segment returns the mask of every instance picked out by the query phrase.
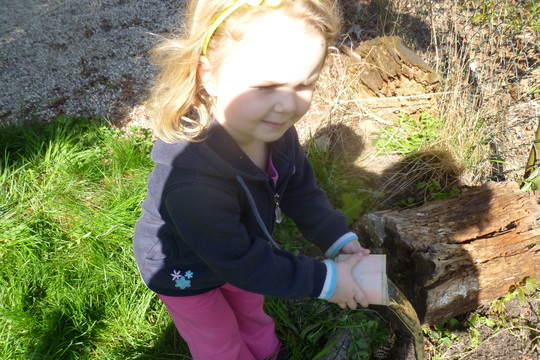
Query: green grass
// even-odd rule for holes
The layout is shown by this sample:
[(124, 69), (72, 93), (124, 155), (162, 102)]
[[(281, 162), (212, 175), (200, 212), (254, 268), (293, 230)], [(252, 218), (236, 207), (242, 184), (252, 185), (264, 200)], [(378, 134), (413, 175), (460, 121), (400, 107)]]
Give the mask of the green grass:
[(0, 312), (0, 359), (125, 359), (170, 358), (166, 353), (172, 350), (159, 338), (175, 336), (167, 329), (168, 317), (153, 295), (141, 283), (131, 251), (133, 226), (139, 215), (140, 204), (145, 195), (145, 184), (151, 164), (148, 156), (151, 146), (150, 135), (138, 129), (127, 134), (82, 118), (59, 118), (50, 124), (3, 127), (0, 133), (0, 152), (1, 156), (0, 259), (3, 268), (0, 278), (1, 299)]
[[(164, 308), (155, 295), (142, 284), (131, 250), (133, 227), (140, 214), (140, 206), (146, 194), (146, 179), (153, 165), (149, 158), (152, 142), (150, 134), (140, 129), (123, 132), (92, 119), (59, 117), (50, 123), (5, 126), (0, 129), (0, 314), (0, 359), (189, 359), (187, 347), (178, 335)], [(364, 311), (343, 311), (336, 306), (320, 300), (291, 301), (269, 298), (266, 305), (268, 312), (276, 319), (278, 335), (287, 343), (294, 359), (312, 359), (324, 352), (324, 346), (333, 333), (343, 327), (369, 329), (365, 333), (378, 339), (385, 330), (385, 324), (374, 315), (367, 319)], [(285, 248), (298, 253), (315, 251), (302, 241), (292, 225), (281, 226), (276, 234)], [(363, 359), (380, 344), (378, 340), (371, 341), (357, 340), (352, 345), (362, 348), (365, 353), (357, 352), (356, 359)]]
[(384, 127), (379, 131), (375, 133), (378, 136), (374, 144), (380, 154), (396, 153), (400, 155), (407, 155), (418, 151), (423, 147), (432, 145), (438, 141), (443, 125), (443, 121), (439, 118), (423, 112), (418, 119), (401, 112), (397, 123), (392, 127)]
[(362, 215), (370, 211), (374, 211), (384, 194), (379, 191), (371, 184), (374, 179), (362, 173), (362, 169), (356, 166), (354, 163), (356, 159), (351, 159), (347, 153), (340, 154), (333, 151), (331, 147), (325, 147), (319, 146), (313, 139), (307, 143), (307, 156), (314, 170), (318, 185), (323, 189), (333, 206), (343, 211), (347, 218), (348, 225), (350, 225)]

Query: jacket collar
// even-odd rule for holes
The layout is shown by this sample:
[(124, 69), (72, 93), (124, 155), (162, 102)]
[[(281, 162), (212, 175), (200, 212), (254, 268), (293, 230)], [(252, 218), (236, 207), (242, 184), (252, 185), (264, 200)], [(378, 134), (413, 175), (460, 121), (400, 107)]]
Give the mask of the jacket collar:
[[(192, 170), (214, 173), (233, 178), (238, 175), (246, 178), (259, 179), (267, 179), (267, 173), (255, 165), (226, 131), (217, 121), (213, 121), (204, 135), (204, 139), (199, 142), (192, 142), (185, 140), (172, 144), (168, 144), (158, 139), (152, 151), (152, 158), (155, 162), (179, 168), (188, 168)], [(274, 166), (284, 162), (289, 163), (294, 160), (294, 146), (296, 134), (293, 126), (278, 140), (270, 145)]]
[[(220, 124), (215, 120), (210, 127), (205, 142), (210, 149), (232, 166), (242, 172), (254, 176), (259, 176), (264, 175), (266, 179), (266, 173), (256, 166), (251, 161), (244, 152)], [(295, 131), (293, 126), (278, 140), (270, 144), (270, 150), (274, 159), (278, 154), (283, 162), (283, 159), (291, 163), (294, 159), (294, 148), (291, 141)]]

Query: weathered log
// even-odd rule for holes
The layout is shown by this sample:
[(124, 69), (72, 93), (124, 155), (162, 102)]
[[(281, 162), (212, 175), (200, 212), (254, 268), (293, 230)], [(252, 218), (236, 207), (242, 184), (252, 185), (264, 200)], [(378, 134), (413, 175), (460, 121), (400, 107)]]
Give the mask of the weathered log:
[(394, 36), (383, 36), (360, 43), (358, 47), (353, 50), (344, 46), (340, 47), (341, 51), (347, 54), (350, 58), (348, 71), (358, 99), (362, 99), (362, 105), (367, 108), (373, 113), (386, 119), (395, 116), (395, 112), (403, 111), (409, 113), (424, 111), (432, 106), (438, 98), (437, 94), (440, 83), (440, 78), (436, 72), (414, 52), (406, 46), (401, 38)]
[(411, 209), (370, 213), (356, 223), (354, 227), (374, 253), (386, 253), (388, 257), (388, 275), (402, 290), (416, 309), (422, 324), (435, 324), (463, 313), (507, 294), (511, 287), (527, 277), (540, 278), (540, 214), (540, 207), (532, 194), (521, 191), (516, 182), (500, 183), (489, 182), (479, 187), (465, 189), (459, 196), (433, 202)]

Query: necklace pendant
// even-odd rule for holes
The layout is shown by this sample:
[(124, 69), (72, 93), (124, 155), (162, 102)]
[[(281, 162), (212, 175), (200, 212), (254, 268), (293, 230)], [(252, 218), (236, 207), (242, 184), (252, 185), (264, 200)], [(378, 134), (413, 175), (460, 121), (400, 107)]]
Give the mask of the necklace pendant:
[(283, 219), (283, 215), (279, 206), (276, 206), (275, 211), (275, 219), (276, 223), (280, 224), (281, 223)]

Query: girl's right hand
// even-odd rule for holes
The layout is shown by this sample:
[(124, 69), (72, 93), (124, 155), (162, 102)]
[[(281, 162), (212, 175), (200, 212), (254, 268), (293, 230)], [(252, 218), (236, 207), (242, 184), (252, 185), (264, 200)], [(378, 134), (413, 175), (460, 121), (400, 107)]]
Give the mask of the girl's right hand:
[(348, 307), (355, 310), (359, 304), (366, 308), (369, 304), (367, 298), (352, 276), (352, 269), (356, 264), (362, 260), (363, 256), (360, 254), (353, 254), (343, 261), (337, 262), (336, 261), (337, 275), (336, 287), (333, 294), (327, 301), (338, 304), (342, 309), (346, 309)]

